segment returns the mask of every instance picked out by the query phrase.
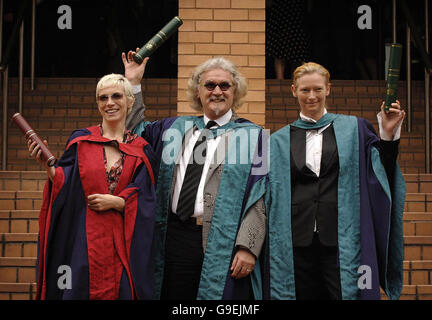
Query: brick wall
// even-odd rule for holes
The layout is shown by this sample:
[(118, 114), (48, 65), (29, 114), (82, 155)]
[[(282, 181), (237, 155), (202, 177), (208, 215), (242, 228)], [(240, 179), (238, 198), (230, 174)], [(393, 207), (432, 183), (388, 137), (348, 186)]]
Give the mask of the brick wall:
[[(385, 82), (373, 80), (331, 80), (332, 85), (330, 94), (327, 98), (328, 111), (336, 113), (341, 113), (355, 115), (363, 117), (376, 124), (376, 115), (379, 111), (380, 104), (384, 97), (385, 93)], [(267, 79), (266, 84), (266, 102), (267, 106), (266, 115), (266, 126), (274, 132), (286, 124), (291, 122), (297, 119), (299, 107), (297, 101), (292, 95), (290, 86), (292, 82), (290, 79), (280, 81), (278, 80)], [(422, 132), (424, 129), (424, 83), (421, 81), (412, 81), (412, 104), (414, 113), (413, 124), (413, 132)], [(406, 85), (405, 81), (400, 81), (398, 92), (399, 97), (402, 107), (406, 109)]]
[(179, 28), (178, 59), (178, 111), (180, 115), (197, 113), (190, 107), (186, 97), (187, 80), (197, 65), (214, 56), (223, 56), (232, 61), (238, 66), (241, 73), (248, 79), (249, 91), (244, 104), (238, 111), (239, 115), (247, 118), (260, 125), (265, 125), (265, 0), (222, 0), (218, 1), (198, 0), (179, 0), (179, 15), (185, 23)]
[[(36, 78), (36, 82), (35, 90), (30, 90), (30, 78), (24, 78), (24, 100), (23, 105), (24, 115), (37, 116), (52, 116), (57, 114), (67, 116), (95, 116), (100, 118), (95, 99), (95, 92), (98, 78)], [(147, 109), (146, 115), (152, 121), (158, 118), (172, 116), (176, 115), (177, 91), (177, 79), (148, 79), (144, 78), (142, 82), (143, 99)], [(8, 111), (11, 116), (18, 108), (18, 78), (9, 78), (8, 103)], [(79, 124), (77, 123), (71, 128), (79, 128)], [(2, 99), (2, 92), (0, 92), (0, 99)], [(0, 112), (0, 118), (3, 116)]]
[[(35, 91), (30, 90), (30, 79), (24, 79), (24, 92), (23, 115), (43, 139), (47, 139), (51, 150), (55, 156), (59, 157), (63, 152), (66, 141), (73, 130), (96, 125), (102, 121), (95, 100), (95, 90), (98, 79), (94, 78), (37, 78)], [(146, 116), (149, 121), (177, 115), (177, 79), (143, 79), (142, 84), (143, 99), (146, 106)], [(40, 166), (29, 157), (24, 138), (12, 121), (8, 121), (8, 170), (41, 170)], [(8, 119), (18, 110), (18, 82), (17, 78), (11, 78), (9, 85), (8, 110)]]

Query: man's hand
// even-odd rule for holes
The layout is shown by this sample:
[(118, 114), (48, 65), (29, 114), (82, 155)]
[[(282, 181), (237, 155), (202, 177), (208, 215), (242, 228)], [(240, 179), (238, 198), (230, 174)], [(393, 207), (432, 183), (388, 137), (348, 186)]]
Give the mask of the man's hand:
[(112, 209), (116, 210), (120, 212), (123, 212), (125, 205), (125, 201), (123, 198), (116, 196), (108, 194), (93, 194), (88, 196), (88, 204), (89, 208), (95, 211), (104, 211)]
[(398, 125), (404, 119), (405, 115), (405, 111), (401, 109), (400, 103), (397, 99), (396, 102), (392, 103), (391, 107), (388, 112), (385, 112), (384, 109), (385, 102), (383, 102), (381, 106), (382, 126), (383, 131), (387, 134), (388, 137), (393, 137), (393, 133), (395, 129)]
[(239, 249), (234, 258), (233, 263), (231, 267), (232, 274), (231, 276), (236, 279), (239, 279), (247, 276), (253, 271), (255, 264), (255, 256), (246, 249)]
[(124, 52), (122, 52), (122, 59), (125, 69), (125, 77), (130, 81), (132, 85), (138, 85), (140, 84), (143, 77), (146, 65), (150, 57), (146, 57), (141, 64), (137, 64), (133, 59), (133, 56), (140, 50), (137, 47), (136, 52), (132, 51), (128, 51), (127, 58)]

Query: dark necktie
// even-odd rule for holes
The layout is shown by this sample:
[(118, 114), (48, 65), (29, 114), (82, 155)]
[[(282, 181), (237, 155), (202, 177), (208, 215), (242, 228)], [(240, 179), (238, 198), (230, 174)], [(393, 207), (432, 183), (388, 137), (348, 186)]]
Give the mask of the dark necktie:
[[(194, 209), (197, 191), (201, 178), (205, 160), (206, 155), (207, 143), (206, 131), (213, 126), (218, 124), (214, 121), (209, 121), (201, 133), (197, 141), (194, 146), (191, 156), (193, 160), (189, 159), (179, 197), (177, 208), (177, 213), (179, 217), (184, 222), (194, 214)], [(195, 151), (202, 143), (205, 143), (202, 154), (202, 160), (197, 163), (196, 158)]]

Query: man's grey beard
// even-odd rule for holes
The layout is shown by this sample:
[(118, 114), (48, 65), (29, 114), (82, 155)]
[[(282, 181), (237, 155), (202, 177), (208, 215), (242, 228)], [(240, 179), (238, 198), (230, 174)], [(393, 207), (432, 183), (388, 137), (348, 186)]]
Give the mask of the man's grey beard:
[[(225, 102), (226, 100), (227, 99), (211, 98), (210, 97), (210, 101), (218, 103), (221, 102)], [(216, 116), (218, 116), (221, 111), (219, 107), (217, 105), (216, 108), (214, 110)]]

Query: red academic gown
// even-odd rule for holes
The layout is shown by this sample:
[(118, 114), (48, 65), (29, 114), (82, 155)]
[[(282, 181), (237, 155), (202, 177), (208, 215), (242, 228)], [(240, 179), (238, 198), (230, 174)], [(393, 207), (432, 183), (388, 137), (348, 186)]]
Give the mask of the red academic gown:
[(123, 169), (114, 194), (125, 199), (125, 209), (123, 213), (113, 210), (97, 212), (88, 208), (87, 197), (94, 193), (109, 194), (103, 155), (103, 144), (111, 142), (100, 134), (99, 127), (94, 127), (74, 131), (67, 144), (66, 150), (56, 166), (54, 181), (48, 180), (44, 189), (43, 202), (39, 219), (39, 229), (37, 276), (37, 299), (150, 299), (153, 294), (153, 257), (152, 251), (156, 203), (153, 172), (151, 164), (152, 150), (145, 140), (140, 137), (127, 144), (118, 143), (119, 150), (125, 154)]

